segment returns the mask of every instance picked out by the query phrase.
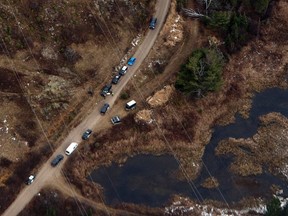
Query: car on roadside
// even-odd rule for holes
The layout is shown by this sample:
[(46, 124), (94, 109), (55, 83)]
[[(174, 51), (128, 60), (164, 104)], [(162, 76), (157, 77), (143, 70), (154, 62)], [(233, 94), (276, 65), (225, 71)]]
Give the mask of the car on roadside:
[(87, 140), (90, 136), (92, 134), (92, 130), (90, 129), (88, 129), (83, 133), (82, 138), (83, 140)]
[(121, 77), (121, 75), (119, 74), (117, 75), (115, 75), (112, 80), (111, 83), (113, 84), (117, 84), (119, 81)]
[(119, 72), (119, 75), (123, 76), (124, 75), (125, 75), (128, 69), (128, 67), (126, 65), (122, 67)]
[(35, 179), (35, 175), (30, 175), (26, 181), (24, 182), (28, 185), (29, 185), (33, 183)]
[(108, 103), (105, 103), (102, 107), (100, 111), (100, 114), (103, 115), (109, 110), (110, 106)]
[(115, 116), (111, 118), (111, 121), (113, 125), (120, 124), (121, 122), (121, 120), (119, 116)]
[(112, 84), (108, 84), (104, 86), (101, 91), (101, 96), (105, 97), (106, 95), (110, 94), (112, 86)]
[(156, 26), (157, 20), (157, 18), (155, 17), (153, 17), (150, 19), (149, 28), (150, 29), (154, 30)]
[(57, 166), (64, 158), (65, 157), (61, 154), (58, 155), (52, 160), (51, 165), (53, 167)]
[(74, 142), (73, 142), (66, 148), (65, 153), (67, 156), (68, 156), (72, 154), (78, 146), (78, 143)]
[(131, 66), (135, 63), (136, 59), (135, 57), (131, 57), (128, 61), (127, 65), (128, 64), (130, 66)]

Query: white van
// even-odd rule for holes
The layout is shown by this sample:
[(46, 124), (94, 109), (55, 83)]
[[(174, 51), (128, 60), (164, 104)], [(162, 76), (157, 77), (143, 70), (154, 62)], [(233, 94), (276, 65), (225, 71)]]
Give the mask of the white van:
[(73, 142), (68, 146), (68, 147), (65, 152), (66, 155), (69, 155), (77, 148), (78, 144), (79, 143)]
[(132, 100), (127, 103), (125, 108), (127, 109), (125, 110), (131, 110), (136, 108), (136, 101), (134, 100)]

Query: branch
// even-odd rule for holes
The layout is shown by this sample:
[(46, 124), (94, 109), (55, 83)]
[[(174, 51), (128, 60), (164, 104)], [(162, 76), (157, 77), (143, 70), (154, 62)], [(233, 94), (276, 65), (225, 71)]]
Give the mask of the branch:
[(182, 8), (182, 12), (183, 11), (185, 15), (190, 16), (188, 17), (199, 18), (204, 16), (206, 16), (202, 14), (195, 11), (196, 10), (190, 9)]

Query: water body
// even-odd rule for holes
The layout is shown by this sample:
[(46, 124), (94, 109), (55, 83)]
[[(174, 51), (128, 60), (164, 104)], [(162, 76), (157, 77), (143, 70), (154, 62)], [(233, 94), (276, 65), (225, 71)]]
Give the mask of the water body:
[[(214, 152), (217, 145), (221, 140), (231, 137), (238, 138), (247, 138), (253, 136), (257, 131), (259, 124), (259, 116), (272, 112), (278, 112), (287, 117), (288, 117), (288, 90), (284, 90), (273, 88), (264, 91), (255, 95), (250, 114), (249, 119), (244, 119), (237, 115), (235, 123), (225, 126), (216, 126), (210, 142), (206, 147), (202, 161), (206, 164), (207, 169), (203, 168), (199, 176), (195, 181), (190, 183), (178, 180), (173, 177), (173, 173), (178, 169), (178, 165), (175, 159), (171, 156), (167, 155), (163, 156), (141, 155), (128, 159), (126, 163), (121, 167), (116, 164), (112, 164), (109, 168), (102, 167), (92, 172), (91, 176), (94, 181), (99, 183), (104, 187), (105, 193), (106, 204), (115, 204), (125, 202), (148, 205), (153, 207), (164, 205), (173, 194), (181, 194), (198, 200), (207, 199), (212, 199), (221, 201), (236, 202), (243, 198), (251, 196), (258, 197), (267, 197), (271, 196), (270, 191), (271, 184), (279, 185), (284, 191), (284, 195), (288, 196), (288, 190), (287, 183), (278, 177), (272, 175), (267, 171), (260, 175), (245, 177), (238, 176), (229, 172), (228, 168), (233, 158), (226, 156), (216, 156)], [(219, 189), (206, 189), (200, 186), (204, 179), (211, 175), (216, 177), (220, 184)]]

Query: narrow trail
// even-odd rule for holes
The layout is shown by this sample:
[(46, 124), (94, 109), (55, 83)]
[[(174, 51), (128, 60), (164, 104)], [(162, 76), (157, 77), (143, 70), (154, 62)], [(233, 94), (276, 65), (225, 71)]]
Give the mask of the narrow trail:
[(92, 207), (96, 210), (100, 210), (104, 212), (106, 212), (110, 215), (116, 215), (139, 216), (139, 214), (132, 213), (124, 210), (111, 208), (110, 207), (105, 205), (101, 202), (97, 202), (85, 197), (81, 194), (78, 192), (76, 188), (70, 185), (68, 185), (64, 178), (61, 176), (59, 176), (56, 178), (48, 184), (46, 186), (52, 189), (54, 188), (64, 194), (63, 195), (71, 197), (76, 199), (83, 203), (85, 203)]

